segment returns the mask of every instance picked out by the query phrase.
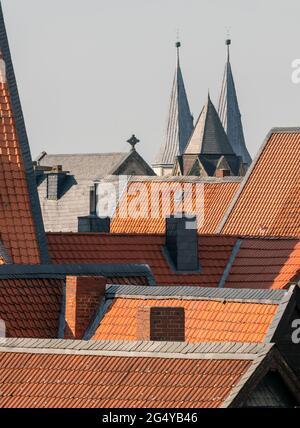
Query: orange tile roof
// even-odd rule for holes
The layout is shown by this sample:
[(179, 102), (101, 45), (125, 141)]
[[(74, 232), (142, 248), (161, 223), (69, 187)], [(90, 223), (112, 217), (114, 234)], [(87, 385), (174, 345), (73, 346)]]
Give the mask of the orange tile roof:
[(28, 188), (22, 156), (15, 124), (15, 120), (11, 104), (10, 95), (7, 83), (0, 83), (0, 196), (1, 200), (0, 207), (0, 228), (1, 238), (5, 248), (10, 255), (14, 263), (20, 263), (29, 264), (40, 263), (40, 258), (39, 249), (34, 222), (32, 214)]
[(124, 298), (117, 297), (112, 303), (94, 334), (93, 339), (98, 340), (138, 340), (137, 335), (137, 312), (139, 307), (149, 306), (152, 307), (183, 307), (185, 310), (185, 333), (187, 342), (263, 342), (278, 307), (276, 304), (262, 304), (246, 302), (224, 302), (209, 300), (150, 299)]
[(200, 272), (185, 274), (174, 272), (169, 265), (163, 253), (163, 248), (165, 241), (165, 237), (161, 235), (115, 235), (85, 234), (79, 233), (75, 234), (69, 233), (47, 233), (50, 255), (54, 263), (64, 264), (75, 263), (126, 263), (149, 264), (158, 285), (177, 285), (181, 284), (190, 285), (200, 285), (208, 287), (216, 287), (226, 266), (234, 245), (236, 241), (236, 237), (212, 236), (201, 236), (199, 239), (199, 257), (201, 268)]
[(280, 236), (300, 236), (300, 171), (299, 167), (300, 161), (300, 129), (275, 129), (272, 130), (256, 160), (250, 169), (234, 200), (234, 203), (228, 213), (224, 217), (217, 231), (227, 234)]
[(6, 337), (56, 338), (58, 334), (59, 319), (61, 308), (64, 280), (56, 279), (0, 279), (0, 318), (6, 323)]
[(25, 352), (2, 352), (0, 354), (1, 377), (0, 382), (0, 408), (174, 408), (179, 407), (186, 408), (215, 408), (221, 406), (239, 381), (253, 363), (251, 359), (198, 359), (143, 357), (134, 356), (130, 357), (110, 355), (51, 354), (51, 351), (45, 354)]
[(243, 239), (241, 246), (237, 254), (225, 284), (229, 288), (265, 288), (281, 289), (286, 287), (296, 276), (300, 266), (300, 240), (296, 239)]
[[(186, 181), (166, 180), (158, 181), (157, 178), (147, 179), (136, 181), (133, 179), (127, 184), (127, 191), (128, 195), (121, 197), (120, 202), (112, 219), (111, 228), (112, 233), (165, 233), (165, 217), (174, 213), (174, 194), (167, 203), (162, 190), (169, 187), (175, 186), (183, 190), (185, 185), (191, 185), (193, 198), (192, 201), (192, 210), (200, 216), (202, 208), (196, 205), (196, 186), (200, 184), (200, 179), (197, 183)], [(204, 221), (198, 228), (198, 233), (214, 233), (217, 227), (239, 187), (241, 181), (223, 180), (224, 179), (207, 182), (203, 181), (204, 191)], [(142, 213), (147, 212), (146, 218), (134, 218), (128, 215), (128, 209), (133, 202), (138, 197)], [(155, 218), (151, 218), (151, 190), (154, 189), (158, 192), (159, 198), (159, 214)], [(141, 185), (145, 186), (145, 192), (140, 193), (136, 187)]]

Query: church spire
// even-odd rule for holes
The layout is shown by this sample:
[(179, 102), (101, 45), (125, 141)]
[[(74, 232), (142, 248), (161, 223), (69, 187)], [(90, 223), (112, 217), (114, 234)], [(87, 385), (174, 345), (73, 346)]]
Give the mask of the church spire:
[(181, 155), (184, 151), (193, 129), (193, 118), (191, 114), (186, 92), (181, 69), (180, 62), (180, 50), (181, 44), (178, 40), (175, 45), (177, 52), (177, 61), (171, 94), (165, 139), (155, 160), (153, 167), (158, 174), (161, 175), (171, 173), (175, 160), (176, 156)]
[(244, 136), (241, 115), (239, 108), (235, 85), (232, 72), (230, 60), (230, 53), (231, 39), (226, 39), (227, 53), (227, 58), (220, 96), (219, 100), (218, 113), (234, 152), (243, 159), (243, 163), (248, 167), (252, 161), (246, 146)]

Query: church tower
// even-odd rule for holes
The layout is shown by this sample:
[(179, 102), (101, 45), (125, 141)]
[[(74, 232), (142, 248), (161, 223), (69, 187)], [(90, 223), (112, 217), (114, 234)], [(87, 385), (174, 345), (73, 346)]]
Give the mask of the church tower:
[(173, 171), (174, 175), (210, 177), (239, 176), (244, 175), (242, 159), (235, 154), (226, 134), (216, 110), (211, 100), (209, 94), (207, 101), (200, 114), (193, 132), (185, 150), (183, 155), (178, 155), (176, 164)]

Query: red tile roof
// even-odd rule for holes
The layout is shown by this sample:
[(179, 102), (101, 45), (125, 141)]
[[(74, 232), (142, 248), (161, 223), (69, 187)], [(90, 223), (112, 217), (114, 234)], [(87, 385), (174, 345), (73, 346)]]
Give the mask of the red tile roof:
[(201, 356), (195, 359), (181, 358), (159, 358), (157, 354), (150, 357), (136, 356), (92, 355), (66, 354), (62, 352), (54, 355), (49, 349), (47, 353), (15, 352), (6, 352), (1, 349), (0, 354), (1, 377), (0, 382), (0, 408), (144, 408), (215, 408), (221, 406), (242, 377), (252, 365), (253, 359), (234, 359), (219, 357), (212, 359), (202, 359)]
[[(199, 259), (201, 268), (200, 272), (189, 274), (184, 274), (172, 271), (163, 252), (165, 237), (161, 235), (140, 234), (134, 235), (115, 235), (56, 233), (48, 233), (49, 249), (53, 262), (61, 264), (66, 263), (135, 263), (149, 264), (158, 285), (198, 285), (208, 287), (214, 287), (218, 286), (226, 267), (230, 267), (228, 274), (224, 278), (224, 286), (231, 288), (284, 288), (292, 281), (299, 270), (300, 262), (300, 243), (299, 239), (263, 238), (241, 238), (222, 235), (207, 235), (199, 236)], [(232, 257), (236, 244), (237, 246), (240, 238), (242, 243), (236, 254)]]
[(93, 339), (98, 340), (138, 340), (137, 333), (137, 312), (140, 307), (180, 307), (185, 309), (185, 340), (190, 343), (195, 342), (263, 342), (271, 323), (278, 308), (277, 304), (252, 303), (248, 301), (242, 302), (221, 301), (193, 299), (191, 298), (187, 300), (170, 298), (166, 299), (125, 298), (117, 297), (112, 303), (94, 334)]
[(60, 314), (64, 280), (54, 279), (0, 279), (0, 318), (6, 323), (6, 337), (57, 338), (58, 336), (59, 316)]
[(243, 239), (240, 249), (237, 254), (225, 284), (227, 288), (276, 288), (280, 289), (286, 287), (296, 277), (300, 264), (300, 240), (296, 239)]
[[(214, 233), (217, 227), (228, 207), (240, 184), (240, 181), (229, 179), (216, 180), (209, 182), (198, 180), (197, 182), (180, 180), (175, 179), (171, 180), (165, 180), (158, 181), (158, 177), (149, 179), (145, 178), (137, 181), (134, 179), (127, 184), (127, 191), (121, 199), (111, 223), (111, 232), (116, 233), (140, 233), (142, 234), (165, 233), (165, 217), (174, 213), (174, 192), (166, 203), (163, 191), (176, 185), (180, 190), (184, 190), (184, 185), (190, 185), (192, 189), (192, 206), (193, 212), (204, 216), (203, 224), (199, 224), (198, 232), (203, 234)], [(140, 206), (141, 213), (148, 212), (146, 218), (132, 218), (128, 213), (130, 205), (138, 198)], [(159, 196), (159, 213), (156, 219), (151, 217), (151, 191), (154, 188)], [(204, 213), (202, 213), (202, 206), (196, 204), (196, 193), (198, 185), (203, 185), (204, 191)], [(140, 185), (145, 186), (145, 191), (141, 192), (135, 187)]]
[(240, 188), (231, 208), (225, 216), (217, 230), (225, 234), (254, 235), (281, 236), (300, 236), (300, 171), (299, 167), (300, 161), (300, 129), (273, 129), (269, 135), (259, 155), (253, 164)]
[[(40, 263), (40, 256), (36, 233), (31, 207), (28, 186), (26, 179), (25, 170), (15, 123), (15, 118), (12, 109), (10, 95), (7, 82), (0, 82), (0, 190), (1, 199), (0, 208), (0, 227), (1, 239), (6, 249), (10, 255), (14, 263), (20, 263), (29, 264)], [(2, 61), (2, 55), (0, 55), (0, 61)]]
[(158, 285), (177, 285), (181, 284), (192, 285), (199, 285), (209, 287), (216, 287), (226, 266), (234, 245), (236, 241), (236, 237), (212, 236), (201, 236), (199, 239), (199, 257), (201, 268), (200, 272), (185, 274), (174, 272), (169, 265), (163, 253), (163, 249), (165, 237), (161, 235), (104, 235), (94, 234), (48, 233), (48, 237), (49, 249), (53, 263), (65, 264), (74, 263), (140, 263), (149, 265), (157, 282)]

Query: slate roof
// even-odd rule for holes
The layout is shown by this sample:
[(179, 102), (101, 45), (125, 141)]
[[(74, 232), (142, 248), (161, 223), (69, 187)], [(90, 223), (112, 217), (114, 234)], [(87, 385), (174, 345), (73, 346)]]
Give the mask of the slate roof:
[(100, 322), (93, 332), (89, 332), (94, 340), (137, 340), (137, 313), (140, 307), (180, 307), (185, 309), (185, 340), (190, 343), (197, 342), (263, 342), (274, 320), (282, 301), (286, 304), (286, 299), (291, 297), (293, 293), (280, 290), (243, 290), (182, 287), (155, 287), (111, 286), (106, 290), (106, 311), (102, 317)]
[[(202, 220), (203, 217), (203, 223), (199, 222), (198, 233), (214, 233), (216, 228), (227, 209), (241, 182), (241, 178), (232, 177), (222, 178), (209, 178), (205, 179), (184, 177), (132, 177), (127, 186), (127, 192), (120, 198), (119, 203), (111, 222), (111, 233), (165, 233), (165, 218), (167, 215), (174, 214), (174, 197), (171, 193), (170, 202), (166, 202), (165, 192), (172, 189), (183, 191), (192, 187), (192, 201), (193, 209)], [(139, 218), (132, 218), (128, 213), (128, 208), (137, 195), (137, 187), (140, 183), (146, 187), (146, 191), (139, 194), (138, 200), (142, 207), (141, 212), (148, 212), (147, 218), (143, 215)], [(159, 194), (160, 202), (159, 214), (156, 219), (152, 214), (151, 207), (151, 192)], [(202, 189), (197, 192), (198, 187)], [(196, 197), (202, 199), (197, 201)]]
[(226, 344), (221, 346), (217, 344), (189, 345), (183, 343), (119, 342), (103, 342), (16, 340), (8, 340), (0, 350), (0, 364), (2, 368), (0, 407), (57, 407), (61, 408), (72, 407), (118, 408), (127, 407), (165, 408), (186, 407), (211, 407), (230, 406), (241, 390), (274, 349), (271, 345), (266, 346)]
[(205, 155), (233, 155), (234, 153), (220, 120), (217, 112), (209, 96), (207, 102), (203, 108), (198, 119), (193, 132), (185, 150), (184, 154)]
[(44, 152), (36, 158), (36, 160), (40, 166), (50, 166), (54, 167), (58, 165), (62, 165), (65, 171), (69, 171), (77, 178), (92, 181), (99, 177), (104, 177), (113, 173), (115, 167), (127, 157), (129, 153), (128, 152), (122, 153), (108, 153), (74, 154), (48, 154)]
[(233, 234), (271, 236), (289, 236), (300, 237), (300, 196), (299, 192), (300, 172), (298, 166), (300, 162), (300, 128), (274, 128), (269, 133), (260, 151), (244, 179), (242, 184), (219, 225), (216, 231), (225, 234)]
[[(44, 153), (40, 155), (37, 159), (39, 166), (36, 167), (36, 174), (38, 187), (38, 191), (46, 230), (56, 232), (78, 232), (78, 217), (84, 217), (90, 215), (90, 188), (94, 186), (96, 182), (109, 179), (112, 183), (117, 179), (119, 175), (143, 174), (146, 176), (155, 176), (154, 172), (141, 156), (134, 149), (126, 153), (89, 154), (67, 155), (48, 155)], [(64, 171), (69, 172), (65, 177), (60, 189), (60, 195), (58, 200), (49, 200), (47, 197), (47, 177), (41, 170), (41, 168), (58, 166), (56, 165), (62, 165)]]
[(283, 288), (288, 286), (294, 279), (299, 269), (299, 240), (279, 238), (241, 238), (237, 236), (211, 235), (199, 235), (198, 242), (200, 270), (198, 273), (184, 274), (173, 271), (164, 254), (165, 236), (149, 234), (112, 234), (108, 235), (90, 234), (48, 234), (49, 249), (53, 262), (57, 264), (68, 263), (141, 263), (149, 265), (158, 285), (196, 285), (204, 287), (259, 288)]
[[(240, 110), (239, 108), (236, 90), (231, 67), (229, 51), (229, 44), (228, 46), (227, 58), (220, 96), (219, 100), (218, 113), (232, 147), (237, 156), (241, 156), (244, 163), (249, 167), (252, 161), (252, 160), (246, 146), (243, 129)], [(227, 43), (232, 43), (229, 39)]]
[(164, 142), (161, 147), (159, 152), (154, 161), (153, 166), (173, 166), (176, 156), (183, 153), (193, 130), (193, 118), (191, 114), (182, 74), (179, 59), (179, 52), (178, 54), (176, 68), (172, 89), (168, 114), (166, 134)]
[(10, 52), (1, 4), (0, 5), (0, 47), (1, 55), (0, 112), (1, 117), (0, 130), (0, 191), (1, 195), (0, 218), (0, 227), (1, 239), (12, 260), (16, 263), (31, 263), (48, 262), (48, 253), (42, 218), (36, 186), (29, 145), (20, 101)]

